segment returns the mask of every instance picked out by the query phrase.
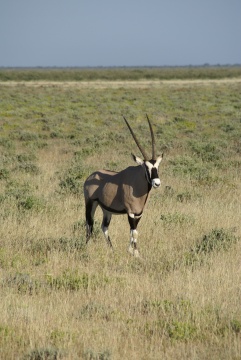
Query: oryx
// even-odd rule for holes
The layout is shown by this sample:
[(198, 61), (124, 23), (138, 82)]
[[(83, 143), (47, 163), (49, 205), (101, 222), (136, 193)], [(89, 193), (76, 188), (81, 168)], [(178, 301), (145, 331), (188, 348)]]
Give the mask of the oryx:
[(158, 188), (161, 182), (158, 173), (158, 168), (162, 160), (163, 155), (156, 157), (155, 148), (155, 141), (152, 126), (146, 114), (152, 141), (152, 157), (149, 161), (147, 155), (137, 139), (134, 133), (125, 117), (124, 119), (144, 159), (132, 154), (134, 160), (139, 166), (131, 166), (119, 172), (104, 170), (99, 170), (91, 174), (86, 180), (84, 184), (85, 207), (86, 215), (86, 243), (88, 242), (93, 231), (94, 217), (96, 208), (99, 204), (103, 212), (102, 230), (109, 246), (113, 247), (108, 232), (108, 228), (113, 214), (127, 214), (130, 227), (130, 239), (129, 252), (138, 258), (139, 254), (137, 247), (137, 225), (140, 220), (150, 192), (151, 188)]

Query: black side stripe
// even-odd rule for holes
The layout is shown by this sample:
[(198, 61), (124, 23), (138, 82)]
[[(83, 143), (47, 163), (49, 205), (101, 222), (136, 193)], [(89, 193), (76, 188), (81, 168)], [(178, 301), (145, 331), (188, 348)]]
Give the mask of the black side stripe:
[(125, 214), (127, 213), (125, 209), (121, 210), (116, 210), (111, 208), (104, 205), (101, 201), (97, 200), (98, 203), (101, 207), (102, 208), (111, 213), (118, 214)]
[[(102, 208), (106, 210), (111, 213), (116, 214), (127, 214), (127, 211), (125, 209), (118, 211), (120, 210), (116, 210), (106, 206), (101, 202), (98, 199), (97, 201), (98, 203), (101, 207)], [(134, 216), (139, 217), (141, 217), (143, 212), (138, 213), (140, 214), (134, 214)]]

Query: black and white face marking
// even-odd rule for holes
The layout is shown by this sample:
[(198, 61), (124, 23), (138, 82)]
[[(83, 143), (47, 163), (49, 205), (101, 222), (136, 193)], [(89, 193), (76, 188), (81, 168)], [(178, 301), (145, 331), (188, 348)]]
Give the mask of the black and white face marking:
[(161, 183), (158, 173), (158, 168), (162, 159), (162, 155), (155, 160), (145, 161), (144, 163), (146, 171), (147, 178), (148, 182), (152, 185), (153, 188), (157, 188), (159, 187)]
[(162, 155), (157, 158), (157, 160), (154, 160), (144, 161), (139, 157), (132, 154), (132, 156), (135, 162), (139, 165), (140, 165), (144, 166), (146, 173), (147, 180), (149, 183), (153, 188), (157, 188), (159, 187), (161, 183), (158, 173), (158, 169), (163, 157)]

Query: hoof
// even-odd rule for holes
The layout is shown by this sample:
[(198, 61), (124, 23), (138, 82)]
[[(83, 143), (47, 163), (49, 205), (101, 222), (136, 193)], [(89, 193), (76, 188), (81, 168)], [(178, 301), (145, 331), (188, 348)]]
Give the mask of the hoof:
[(134, 250), (134, 255), (133, 253), (134, 257), (139, 258), (140, 258), (140, 257), (139, 253), (137, 249)]
[(137, 258), (139, 258), (140, 257), (139, 252), (136, 248), (135, 250), (132, 246), (129, 246), (128, 252), (133, 256)]

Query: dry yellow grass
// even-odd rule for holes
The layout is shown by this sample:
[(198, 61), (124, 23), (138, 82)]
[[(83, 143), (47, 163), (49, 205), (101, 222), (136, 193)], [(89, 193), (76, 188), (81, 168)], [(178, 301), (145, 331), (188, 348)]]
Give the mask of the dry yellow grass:
[[(48, 146), (34, 150), (38, 154), (35, 163), (40, 171), (35, 174), (13, 170), (10, 179), (2, 181), (2, 195), (13, 188), (19, 190), (23, 184), (30, 183), (32, 196), (44, 202), (29, 210), (21, 207), (14, 197), (4, 198), (1, 203), (0, 252), (0, 315), (0, 359), (7, 359), (106, 359), (154, 359), (241, 359), (241, 315), (240, 308), (241, 288), (240, 237), (241, 199), (240, 166), (222, 171), (215, 165), (209, 174), (216, 182), (202, 184), (185, 175), (175, 175), (170, 171), (171, 161), (185, 151), (181, 148), (172, 147), (160, 168), (162, 188), (151, 192), (150, 199), (138, 228), (139, 236), (138, 243), (142, 260), (132, 258), (127, 252), (129, 237), (128, 222), (126, 216), (114, 216), (110, 228), (110, 234), (115, 251), (110, 252), (100, 231), (96, 230), (96, 239), (89, 242), (88, 247), (84, 247), (84, 203), (82, 194), (62, 193), (59, 185), (61, 176), (70, 169), (76, 149), (68, 138), (48, 139)], [(131, 164), (128, 148), (121, 151), (122, 143), (112, 142), (99, 155), (96, 147), (84, 160), (85, 168), (104, 167), (110, 162), (120, 168)], [(229, 247), (202, 253), (195, 250), (202, 241), (204, 235), (210, 234), (213, 229), (224, 229), (227, 239), (233, 240)], [(16, 141), (15, 154), (31, 152), (26, 146)], [(101, 210), (96, 213), (97, 229), (101, 219)], [(231, 160), (239, 161), (238, 152)], [(111, 159), (105, 150), (111, 148)], [(225, 179), (221, 181), (220, 174), (225, 174)], [(126, 139), (129, 145), (132, 139)]]

